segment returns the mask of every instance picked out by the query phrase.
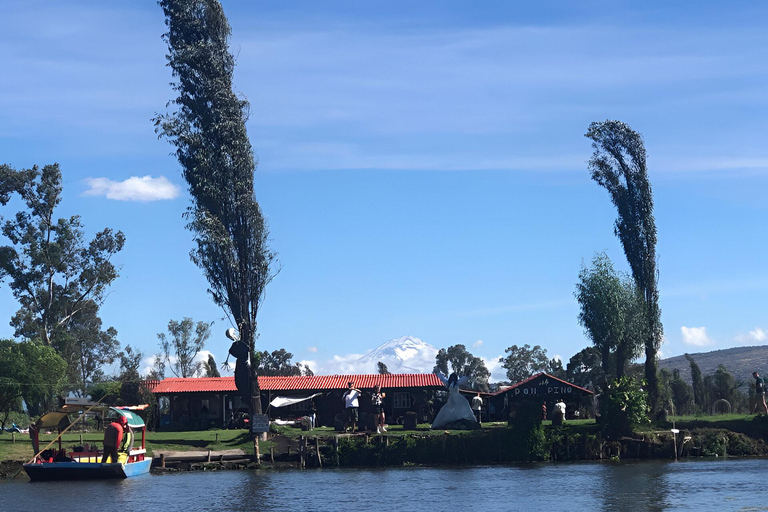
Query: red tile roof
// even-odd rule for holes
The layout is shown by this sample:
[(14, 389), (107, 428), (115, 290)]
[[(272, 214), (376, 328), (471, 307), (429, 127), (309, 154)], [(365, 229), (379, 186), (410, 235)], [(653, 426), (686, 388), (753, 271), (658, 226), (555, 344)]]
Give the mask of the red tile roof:
[[(383, 389), (416, 387), (421, 388), (442, 388), (443, 385), (435, 374), (371, 374), (365, 375), (296, 376), (292, 377), (271, 377), (259, 376), (259, 384), (262, 391), (278, 391), (339, 390), (346, 389), (349, 381), (354, 382), (356, 387), (363, 389), (372, 389), (379, 383)], [(164, 394), (194, 392), (236, 392), (234, 377), (219, 377), (217, 378), (167, 378), (160, 382), (151, 390), (155, 394)]]

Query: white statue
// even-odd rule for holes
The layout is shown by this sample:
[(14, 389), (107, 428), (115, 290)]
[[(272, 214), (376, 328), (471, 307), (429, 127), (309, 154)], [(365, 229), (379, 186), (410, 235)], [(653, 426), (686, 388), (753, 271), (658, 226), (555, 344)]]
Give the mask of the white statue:
[(456, 374), (451, 374), (451, 378), (447, 378), (442, 373), (438, 372), (437, 376), (448, 389), (449, 393), (448, 400), (439, 411), (432, 425), (432, 429), (444, 429), (447, 425), (460, 420), (466, 420), (473, 423), (477, 421), (474, 415), (468, 400), (461, 395), (459, 391), (460, 386), (464, 384), (468, 381), (468, 377), (464, 376), (457, 378)]

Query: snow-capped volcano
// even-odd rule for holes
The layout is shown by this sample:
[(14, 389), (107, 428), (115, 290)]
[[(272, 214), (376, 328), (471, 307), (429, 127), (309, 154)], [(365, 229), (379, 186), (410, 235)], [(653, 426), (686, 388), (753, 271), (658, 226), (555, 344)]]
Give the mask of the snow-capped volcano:
[(355, 366), (366, 369), (365, 373), (370, 373), (376, 371), (376, 363), (380, 361), (387, 365), (389, 373), (431, 373), (435, 364), (435, 359), (438, 349), (416, 337), (406, 336), (387, 341), (355, 361)]

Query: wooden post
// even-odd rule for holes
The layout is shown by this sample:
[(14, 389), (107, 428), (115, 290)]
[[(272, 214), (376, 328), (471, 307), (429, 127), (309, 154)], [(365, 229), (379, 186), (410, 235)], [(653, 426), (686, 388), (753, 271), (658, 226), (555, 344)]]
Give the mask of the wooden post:
[(211, 451), (209, 448), (207, 455), (207, 462), (210, 463), (211, 461)]
[(334, 452), (336, 461), (338, 466), (340, 465), (339, 460), (339, 452), (338, 445), (339, 441), (338, 439), (338, 435), (335, 435), (333, 441)]
[(303, 439), (302, 448), (302, 469), (305, 469), (308, 456), (308, 437), (304, 437)]
[(300, 435), (298, 445), (299, 456), (299, 460), (298, 467), (303, 470), (304, 464), (304, 451), (303, 449), (304, 437)]
[(320, 441), (319, 437), (317, 438), (316, 439), (316, 453), (319, 467), (322, 468), (322, 463), (320, 451), (319, 447)]
[(14, 432), (12, 432), (12, 444), (15, 444), (16, 438), (16, 433)]
[(385, 447), (389, 448), (389, 436), (384, 436)]
[(258, 468), (261, 464), (260, 457), (259, 436), (257, 435), (255, 436), (254, 437), (254, 447), (255, 461)]
[(271, 463), (274, 463), (274, 448), (272, 445), (270, 448), (270, 459)]
[(83, 437), (82, 432), (79, 436), (79, 443), (81, 447), (83, 444)]
[(165, 455), (166, 454), (162, 453), (160, 455), (160, 465), (163, 470), (166, 466)]
[(217, 433), (215, 433), (215, 444), (218, 444), (219, 434)]

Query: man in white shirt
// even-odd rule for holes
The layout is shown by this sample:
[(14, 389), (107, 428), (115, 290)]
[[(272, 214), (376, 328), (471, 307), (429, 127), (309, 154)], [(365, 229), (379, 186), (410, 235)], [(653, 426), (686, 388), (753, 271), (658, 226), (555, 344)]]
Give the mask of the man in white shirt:
[(562, 399), (559, 399), (554, 405), (553, 425), (562, 425), (564, 422), (566, 414), (566, 405)]
[(359, 396), (361, 395), (361, 391), (354, 387), (354, 383), (350, 381), (348, 384), (348, 389), (342, 397), (345, 403), (345, 410), (346, 416), (345, 420), (344, 431), (346, 432), (351, 423), (352, 432), (356, 432), (356, 427), (358, 420)]
[(482, 399), (479, 392), (472, 400), (471, 406), (478, 423), (482, 422), (481, 421), (482, 403)]

